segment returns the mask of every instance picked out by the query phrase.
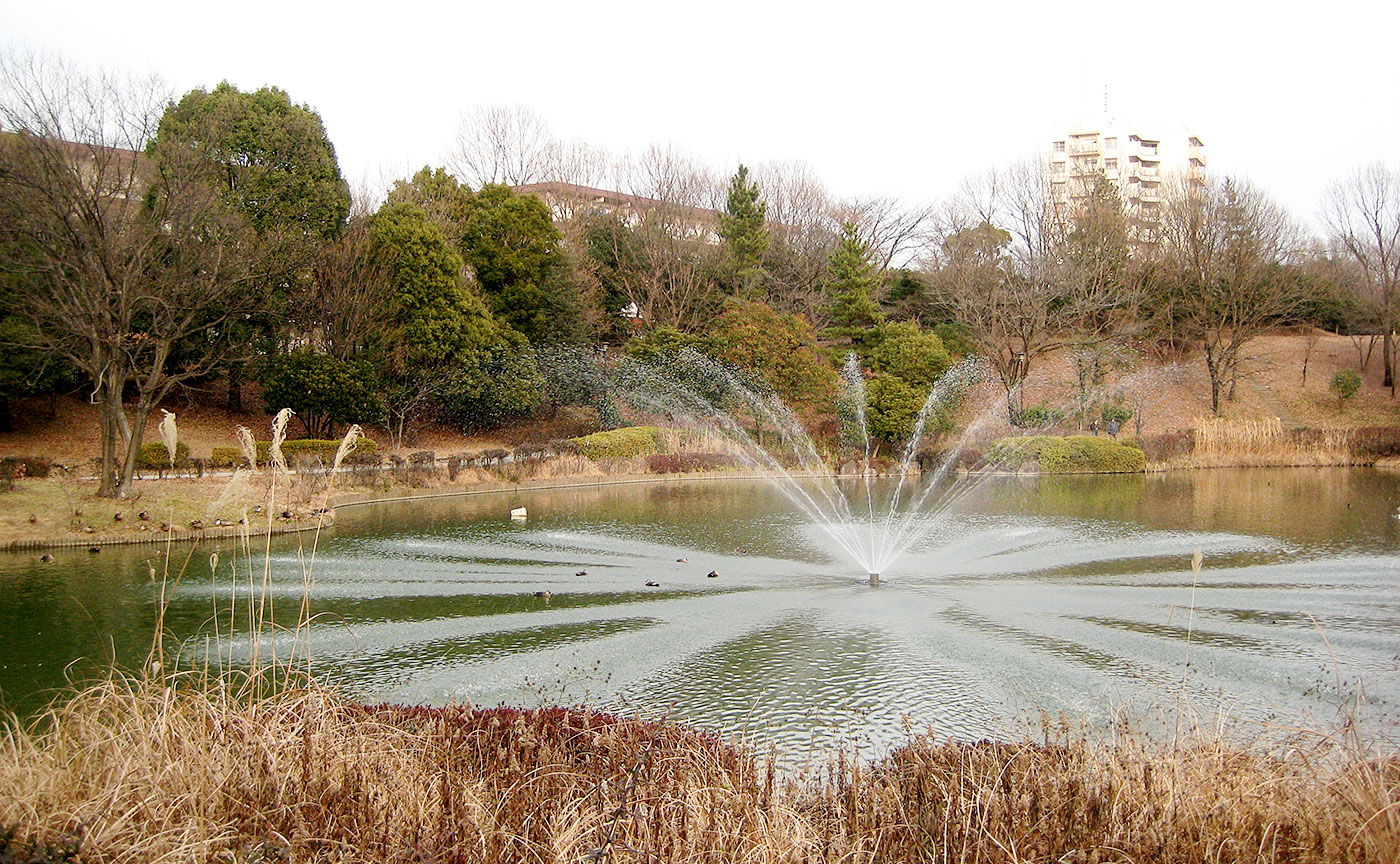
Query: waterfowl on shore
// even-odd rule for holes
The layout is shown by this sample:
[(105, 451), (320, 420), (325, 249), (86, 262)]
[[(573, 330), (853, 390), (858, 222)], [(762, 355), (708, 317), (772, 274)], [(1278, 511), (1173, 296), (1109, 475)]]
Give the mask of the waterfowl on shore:
[(149, 521), (150, 517), (148, 512), (142, 511), (137, 514), (139, 520), (144, 521)]
[(124, 514), (120, 512), (116, 512), (113, 516), (113, 521), (120, 522), (124, 520)]
[(688, 558), (681, 557), (683, 558), (681, 558), (676, 559), (678, 564), (679, 563), (688, 563)]
[(748, 550), (741, 547), (734, 550), (735, 554), (744, 555), (748, 555)]
[(31, 514), (28, 518), (29, 524), (36, 524), (38, 520), (36, 515)]
[(648, 580), (645, 584), (647, 588), (648, 587), (660, 587), (660, 583), (655, 581)]
[(547, 601), (551, 599), (552, 593), (547, 590), (542, 591), (538, 591), (534, 592), (534, 596), (543, 599)]
[(575, 573), (575, 576), (579, 577), (583, 577), (588, 575), (587, 570), (580, 570)]
[(196, 530), (201, 530), (205, 527), (201, 519), (195, 519), (191, 520), (189, 524), (191, 529)]
[(707, 578), (718, 578), (719, 574), (715, 570), (711, 570), (707, 575)]

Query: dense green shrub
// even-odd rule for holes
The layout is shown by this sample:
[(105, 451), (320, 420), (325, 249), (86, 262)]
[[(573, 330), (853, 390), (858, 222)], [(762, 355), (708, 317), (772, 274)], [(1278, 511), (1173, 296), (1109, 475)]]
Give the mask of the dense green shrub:
[(1362, 382), (1360, 375), (1356, 370), (1347, 368), (1338, 371), (1331, 380), (1329, 388), (1339, 399), (1339, 409), (1348, 400), (1354, 397), (1361, 388)]
[(378, 392), (379, 382), (372, 364), (361, 360), (342, 360), (306, 349), (266, 359), (261, 377), (263, 399), (270, 414), (284, 408), (292, 408), (309, 434), (334, 435), (334, 426), (358, 422), (376, 422), (384, 416), (384, 408)]
[(1064, 416), (1063, 412), (1048, 407), (1042, 404), (1023, 408), (1013, 411), (1011, 418), (1012, 424), (1019, 428), (1032, 428), (1041, 429), (1053, 426), (1062, 421)]
[[(137, 469), (142, 470), (157, 470), (169, 469), (171, 465), (169, 452), (164, 442), (147, 442), (141, 446), (137, 459)], [(183, 442), (178, 442), (176, 448), (175, 467), (183, 467), (189, 465), (189, 447)]]
[(1133, 414), (1132, 410), (1120, 404), (1104, 404), (1101, 409), (1101, 418), (1104, 423), (1117, 422), (1121, 425), (1126, 423), (1131, 418)]
[(1067, 473), (1117, 473), (1142, 471), (1145, 467), (1145, 458), (1141, 448), (1104, 438), (1089, 436), (1030, 436), (1021, 438), (1003, 438), (994, 443), (986, 455), (989, 464), (1009, 470), (1018, 470), (1029, 463), (1036, 462), (1040, 473), (1054, 474)]
[(577, 447), (579, 453), (590, 460), (611, 459), (622, 459), (646, 456), (657, 452), (660, 445), (660, 430), (653, 426), (634, 426), (605, 431), (570, 439)]

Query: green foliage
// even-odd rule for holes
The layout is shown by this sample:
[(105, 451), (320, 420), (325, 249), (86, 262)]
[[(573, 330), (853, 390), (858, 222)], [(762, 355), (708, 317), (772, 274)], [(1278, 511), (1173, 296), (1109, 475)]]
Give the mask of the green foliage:
[(70, 364), (34, 346), (39, 343), (39, 333), (33, 325), (15, 316), (0, 317), (0, 431), (8, 431), (10, 424), (10, 400), (14, 398), (57, 394), (73, 389), (76, 385), (76, 376)]
[(270, 414), (287, 407), (295, 411), (310, 436), (331, 437), (336, 424), (375, 422), (382, 418), (384, 410), (378, 394), (378, 381), (372, 366), (367, 361), (343, 360), (308, 350), (300, 350), (287, 355), (274, 356), (265, 363), (262, 376), (263, 399)]
[(988, 462), (1006, 470), (1018, 470), (1032, 462), (1037, 464), (1039, 472), (1049, 474), (1078, 473), (1123, 473), (1144, 471), (1146, 458), (1140, 448), (1105, 438), (1090, 436), (1031, 436), (1019, 438), (1004, 438), (994, 442), (987, 455)]
[(879, 326), (874, 336), (875, 346), (870, 352), (869, 361), (876, 371), (895, 375), (914, 388), (925, 392), (951, 367), (952, 359), (938, 335), (922, 330), (913, 322), (889, 322)]
[(491, 184), (483, 187), (475, 196), (461, 234), (460, 249), (489, 302), (490, 309), (500, 321), (525, 335), (533, 343), (572, 339), (580, 336), (582, 324), (581, 303), (577, 289), (572, 283), (561, 247), (561, 238), (547, 206), (535, 195), (519, 195), (505, 185)]
[(926, 396), (918, 392), (897, 376), (878, 374), (866, 381), (867, 412), (866, 417), (869, 432), (873, 437), (892, 443), (908, 439), (912, 433), (916, 418), (923, 406)]
[(1013, 410), (1011, 417), (1012, 425), (1021, 428), (1046, 428), (1060, 423), (1064, 418), (1063, 412), (1042, 404)]
[(719, 233), (726, 243), (733, 272), (732, 293), (741, 298), (756, 299), (762, 289), (763, 259), (770, 242), (769, 232), (764, 226), (767, 204), (759, 200), (758, 184), (749, 182), (747, 167), (741, 164), (731, 180), (725, 210), (718, 214)]
[(225, 81), (211, 91), (196, 88), (168, 107), (158, 126), (156, 142), (177, 142), (195, 149), (220, 168), (218, 176), (228, 199), (247, 216), (260, 237), (280, 231), (325, 241), (338, 235), (349, 211), (349, 190), (339, 171), (336, 155), (319, 115), (308, 106), (293, 104), (286, 92), (269, 86), (247, 94)]
[(460, 363), (447, 372), (438, 400), (443, 416), (460, 429), (468, 431), (495, 427), (530, 414), (543, 402), (546, 380), (539, 368), (535, 351), (526, 345), (522, 335), (506, 330), (499, 341), (463, 356)]
[(709, 354), (732, 365), (754, 372), (793, 407), (823, 406), (829, 403), (835, 391), (837, 376), (818, 351), (812, 327), (803, 316), (778, 313), (764, 302), (730, 302), (707, 331), (703, 343)]
[(643, 334), (633, 337), (624, 346), (624, 352), (627, 357), (644, 362), (652, 362), (663, 361), (678, 354), (684, 349), (696, 347), (700, 342), (699, 337), (686, 333), (671, 325), (660, 325)]
[(934, 325), (932, 332), (939, 337), (947, 351), (954, 357), (965, 357), (976, 353), (976, 348), (965, 328), (957, 323), (944, 322)]
[(1110, 404), (1102, 405), (1100, 413), (1103, 423), (1116, 422), (1120, 424), (1126, 423), (1133, 415), (1133, 411), (1125, 406), (1120, 404)]
[(376, 215), (371, 226), (372, 237), (390, 260), (393, 305), (390, 341), (390, 370), (396, 374), (418, 374), (425, 367), (438, 367), (476, 349), (497, 343), (500, 330), (480, 299), (461, 284), (462, 260), (452, 248), (440, 227), (433, 223), (422, 209), (409, 202), (386, 203)]
[[(141, 445), (138, 455), (136, 466), (140, 470), (160, 470), (172, 468), (169, 451), (163, 442), (146, 442)], [(183, 467), (189, 465), (189, 447), (183, 442), (177, 442), (174, 467)]]
[(631, 426), (600, 432), (568, 440), (578, 447), (578, 453), (591, 460), (633, 458), (657, 453), (660, 447), (660, 429), (652, 426)]
[(1338, 371), (1331, 380), (1328, 388), (1339, 398), (1339, 408), (1348, 400), (1353, 398), (1360, 391), (1362, 380), (1357, 370), (1346, 368)]
[(850, 348), (862, 354), (872, 341), (872, 330), (884, 321), (884, 316), (873, 297), (880, 283), (879, 274), (871, 260), (870, 248), (860, 239), (855, 223), (843, 223), (841, 237), (830, 256), (825, 286), (829, 301), (826, 312), (832, 323), (821, 335), (833, 343), (843, 352)]
[(434, 169), (424, 166), (408, 180), (396, 180), (386, 199), (386, 203), (411, 203), (424, 212), (432, 222), (439, 227), (452, 245), (460, 252), (465, 225), (470, 217), (473, 198), (472, 191), (443, 168)]

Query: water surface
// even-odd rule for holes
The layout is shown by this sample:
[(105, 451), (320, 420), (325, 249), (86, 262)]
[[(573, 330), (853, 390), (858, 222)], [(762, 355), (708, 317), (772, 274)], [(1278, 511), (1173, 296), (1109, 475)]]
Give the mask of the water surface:
[[(877, 590), (773, 489), (754, 481), (662, 482), (380, 504), (342, 510), (335, 531), (319, 538), (312, 570), (312, 669), (364, 700), (438, 704), (454, 700), (480, 705), (579, 702), (682, 719), (799, 754), (840, 744), (882, 748), (912, 728), (958, 738), (1016, 735), (1042, 709), (1100, 721), (1115, 710), (1225, 713), (1241, 724), (1332, 720), (1339, 701), (1364, 687), (1370, 715), (1390, 724), (1400, 684), (1400, 475), (1362, 469), (1255, 469), (1156, 475), (984, 479), (913, 549), (888, 568)], [(248, 657), (247, 597), (262, 587), (262, 560), (239, 560), (230, 547), (175, 548), (169, 566), (153, 546), (62, 553), (49, 565), (32, 553), (0, 556), (0, 689), (9, 708), (31, 711), (56, 688), (111, 661), (138, 666), (151, 646), (156, 601), (163, 587), (171, 598), (166, 627), (192, 664), (214, 652), (239, 662)], [(275, 621), (292, 624), (300, 608), (311, 536), (274, 539), (270, 583)], [(529, 521), (511, 522), (507, 510), (524, 505)], [(1205, 558), (1198, 578), (1189, 565), (1196, 548)], [(286, 633), (264, 650), (291, 651)]]

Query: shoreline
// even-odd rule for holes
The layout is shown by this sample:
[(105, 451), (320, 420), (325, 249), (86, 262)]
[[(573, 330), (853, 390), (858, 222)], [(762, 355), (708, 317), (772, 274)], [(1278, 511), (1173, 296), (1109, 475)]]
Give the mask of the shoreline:
[[(296, 534), (335, 528), (335, 511), (368, 505), (585, 487), (595, 487), (674, 482), (703, 482), (737, 480), (770, 480), (767, 475), (752, 472), (736, 473), (709, 471), (668, 474), (648, 474), (630, 473), (549, 477), (535, 482), (504, 481), (459, 488), (429, 487), (419, 493), (405, 494), (403, 489), (393, 489), (383, 494), (372, 492), (348, 492), (329, 496), (327, 502), (330, 518), (306, 525), (274, 525), (247, 531), (241, 526), (188, 530), (177, 533), (155, 531), (151, 535), (117, 537), (96, 535), (70, 538), (41, 538), (0, 540), (0, 552), (23, 552), (70, 548), (196, 543), (206, 540), (222, 541), (244, 537)], [(987, 476), (1028, 478), (1103, 475), (1164, 475), (1177, 472), (1229, 469), (1319, 469), (1338, 468), (1384, 470), (1400, 470), (1400, 459), (1381, 459), (1369, 462), (1348, 461), (1243, 463), (1238, 461), (1196, 465), (1150, 464), (1141, 472), (987, 472)], [(804, 473), (791, 476), (801, 479), (819, 476)]]

